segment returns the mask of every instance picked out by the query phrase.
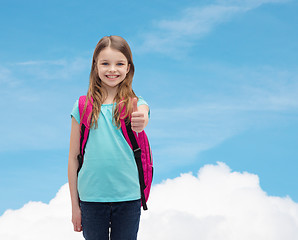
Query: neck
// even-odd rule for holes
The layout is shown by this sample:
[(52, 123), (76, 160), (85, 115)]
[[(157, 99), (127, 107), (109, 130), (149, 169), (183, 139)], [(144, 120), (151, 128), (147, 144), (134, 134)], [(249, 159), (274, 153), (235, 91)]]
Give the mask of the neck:
[(114, 99), (117, 93), (118, 87), (111, 88), (107, 88), (106, 86), (107, 96), (107, 97), (103, 103), (104, 104), (112, 104), (114, 101)]

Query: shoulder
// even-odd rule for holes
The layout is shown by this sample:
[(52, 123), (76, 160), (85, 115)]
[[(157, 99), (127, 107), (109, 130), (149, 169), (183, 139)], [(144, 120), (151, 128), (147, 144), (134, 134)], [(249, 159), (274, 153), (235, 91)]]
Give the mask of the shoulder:
[(74, 117), (78, 123), (80, 123), (80, 119), (79, 106), (79, 100), (76, 100), (73, 106), (72, 112), (71, 113), (71, 117)]
[(138, 106), (143, 105), (147, 105), (149, 107), (148, 103), (145, 101), (143, 97), (139, 96), (138, 97), (138, 105), (137, 103)]
[(149, 117), (150, 117), (150, 108), (147, 102), (140, 96), (138, 96), (138, 101), (137, 105), (139, 110), (145, 112), (147, 112)]
[(77, 99), (74, 104), (73, 106), (73, 110), (71, 111), (78, 110), (79, 104), (79, 100)]

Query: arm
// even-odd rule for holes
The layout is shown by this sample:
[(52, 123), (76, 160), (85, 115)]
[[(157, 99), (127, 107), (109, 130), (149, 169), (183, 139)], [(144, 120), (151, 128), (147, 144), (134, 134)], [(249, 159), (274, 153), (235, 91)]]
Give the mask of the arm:
[(131, 122), (132, 130), (136, 132), (140, 132), (144, 130), (144, 129), (147, 125), (149, 121), (148, 113), (149, 111), (149, 107), (146, 105), (140, 105), (138, 108), (137, 103), (137, 98), (133, 99), (133, 111), (131, 117)]
[(71, 199), (72, 209), (72, 222), (74, 226), (74, 231), (78, 231), (78, 232), (82, 230), (81, 225), (81, 212), (79, 202), (79, 198), (77, 188), (77, 172), (78, 166), (77, 155), (79, 154), (80, 142), (80, 126), (78, 122), (76, 121), (74, 117), (72, 117), (71, 131), (70, 140), (70, 148), (69, 152), (68, 169), (68, 179)]

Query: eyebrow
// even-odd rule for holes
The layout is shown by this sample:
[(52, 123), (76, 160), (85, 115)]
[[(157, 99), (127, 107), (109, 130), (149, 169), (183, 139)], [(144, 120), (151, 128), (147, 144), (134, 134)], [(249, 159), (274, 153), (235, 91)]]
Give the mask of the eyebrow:
[[(119, 60), (116, 62), (126, 62), (126, 60), (122, 59), (123, 60)], [(106, 60), (104, 59), (99, 61), (102, 61), (100, 62), (108, 61), (110, 60)]]

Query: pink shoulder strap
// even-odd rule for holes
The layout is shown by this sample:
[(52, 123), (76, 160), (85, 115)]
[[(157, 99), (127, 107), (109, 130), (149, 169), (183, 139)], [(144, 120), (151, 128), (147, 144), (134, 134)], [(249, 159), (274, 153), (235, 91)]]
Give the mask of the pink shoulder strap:
[[(86, 110), (82, 120), (80, 121), (80, 125), (84, 124), (89, 130), (90, 126), (90, 121), (88, 121), (88, 118), (92, 111), (93, 100), (91, 97), (91, 103), (89, 100), (88, 102)], [(80, 96), (78, 105), (79, 109), (80, 117), (80, 119), (83, 113), (84, 108), (86, 100), (86, 96), (84, 95), (85, 96)]]
[(88, 118), (92, 111), (92, 106), (93, 98), (92, 100), (91, 98), (92, 102), (88, 101), (87, 107), (85, 112), (83, 118), (81, 119), (83, 112), (86, 100), (86, 96), (80, 96), (78, 104), (80, 116), (80, 135), (81, 133), (80, 140), (80, 152), (82, 159), (82, 163), (85, 150), (86, 143), (88, 138), (90, 127), (90, 121), (88, 121)]

